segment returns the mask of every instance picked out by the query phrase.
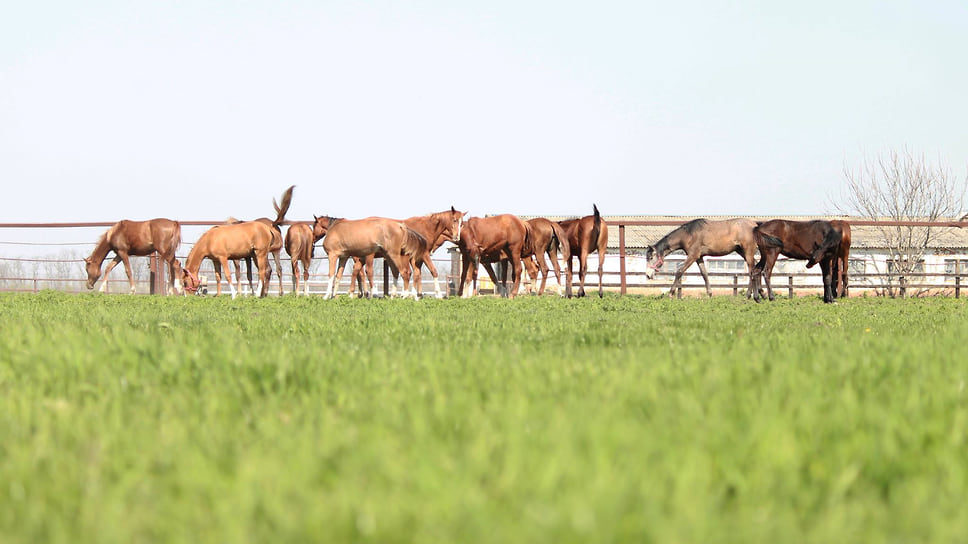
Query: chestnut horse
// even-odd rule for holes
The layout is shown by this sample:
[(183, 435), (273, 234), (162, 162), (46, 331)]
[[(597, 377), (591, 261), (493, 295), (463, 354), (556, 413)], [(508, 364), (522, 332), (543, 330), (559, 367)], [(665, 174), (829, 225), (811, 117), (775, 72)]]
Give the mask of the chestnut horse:
[[(457, 295), (467, 298), (477, 293), (477, 270), (480, 264), (486, 264), (508, 259), (513, 269), (513, 286), (509, 291), (504, 284), (504, 295), (514, 299), (520, 284), (522, 268), (522, 260), (533, 252), (531, 242), (529, 225), (514, 215), (504, 214), (483, 218), (473, 217), (467, 220), (462, 228), (458, 243), (462, 256), (462, 273)], [(493, 274), (491, 268), (486, 267), (497, 287), (501, 284)], [(464, 293), (465, 284), (473, 281), (473, 288)]]
[(580, 284), (578, 296), (583, 298), (586, 294), (584, 287), (587, 270), (587, 257), (593, 251), (598, 250), (598, 274), (599, 296), (603, 298), (603, 268), (607, 245), (608, 235), (606, 222), (602, 220), (597, 206), (593, 205), (593, 215), (558, 222), (566, 233), (571, 253), (570, 257), (567, 261), (567, 271), (569, 278), (572, 274), (572, 258), (579, 258), (579, 280)]
[(314, 254), (314, 244), (324, 237), (330, 225), (340, 219), (324, 216), (320, 217), (314, 216), (314, 223), (298, 223), (291, 225), (287, 231), (285, 239), (285, 248), (291, 259), (293, 288), (295, 294), (299, 295), (299, 264), (302, 263), (302, 275), (305, 295), (309, 295), (309, 270)]
[(232, 298), (236, 298), (236, 289), (232, 282), (229, 261), (247, 258), (255, 258), (258, 268), (261, 286), (260, 297), (265, 297), (269, 287), (268, 283), (270, 272), (268, 261), (268, 253), (272, 243), (274, 229), (260, 221), (251, 221), (236, 224), (215, 226), (203, 233), (190, 252), (185, 263), (182, 280), (186, 291), (197, 292), (199, 285), (198, 273), (203, 259), (208, 258), (213, 262), (217, 287), (216, 297), (221, 294), (221, 272), (224, 267)]
[(403, 275), (405, 290), (409, 290), (412, 267), (416, 284), (417, 298), (421, 295), (420, 276), (420, 266), (412, 266), (414, 259), (420, 259), (428, 250), (428, 241), (420, 234), (399, 221), (385, 218), (372, 217), (359, 220), (342, 220), (331, 225), (326, 234), (323, 244), (329, 260), (329, 274), (328, 287), (324, 298), (334, 297), (347, 261), (351, 258), (364, 259), (373, 255), (380, 256), (386, 259), (393, 273)]
[(807, 269), (818, 263), (821, 267), (824, 289), (823, 301), (831, 304), (835, 299), (833, 283), (833, 268), (840, 252), (842, 233), (827, 220), (801, 221), (793, 221), (776, 219), (757, 224), (753, 231), (761, 256), (751, 275), (751, 282), (755, 287), (753, 291), (754, 300), (760, 301), (759, 280), (761, 275), (765, 278), (768, 296), (771, 301), (775, 299), (771, 286), (772, 271), (778, 256), (781, 254), (790, 258), (807, 260)]
[[(265, 217), (259, 218), (254, 220), (270, 227), (273, 231), (273, 238), (268, 251), (273, 255), (279, 282), (279, 296), (284, 295), (282, 273), (280, 256), (284, 243), (280, 225), (285, 221), (285, 216), (291, 204), (292, 194), (295, 186), (290, 186), (282, 195), (281, 205), (273, 198), (273, 206), (276, 212), (276, 220)], [(252, 263), (250, 258), (246, 258), (247, 274), (250, 290), (254, 295), (255, 291), (252, 285)], [(243, 222), (231, 217), (226, 224), (237, 224)], [(241, 283), (240, 265), (236, 261), (236, 273)]]
[[(440, 287), (437, 270), (432, 261), (432, 253), (441, 247), (447, 240), (455, 243), (459, 240), (463, 218), (467, 213), (458, 211), (452, 206), (450, 210), (409, 218), (401, 221), (408, 227), (419, 233), (431, 244), (426, 253), (416, 262), (416, 266), (425, 265), (433, 277), (435, 294), (435, 298), (443, 298), (444, 294)], [(369, 298), (373, 290), (373, 260), (375, 256), (371, 255), (364, 260), (354, 257), (354, 265), (353, 276), (360, 285), (363, 296)], [(364, 271), (369, 290), (364, 291)], [(396, 276), (394, 275), (393, 288), (396, 292)], [(350, 294), (354, 292), (353, 281), (350, 285)]]
[(566, 233), (559, 224), (545, 218), (534, 218), (525, 222), (530, 226), (532, 255), (534, 260), (530, 257), (524, 260), (524, 266), (536, 285), (539, 272), (541, 277), (540, 286), (536, 289), (537, 295), (542, 295), (545, 289), (549, 268), (544, 257), (546, 253), (550, 259), (553, 271), (558, 284), (558, 295), (572, 296), (571, 273), (566, 274), (566, 280), (563, 287), (560, 268), (558, 261), (558, 249), (560, 248), (564, 261), (568, 263), (571, 255)]
[[(169, 294), (180, 291), (177, 269), (181, 268), (175, 257), (175, 253), (181, 242), (181, 229), (178, 222), (163, 218), (157, 218), (146, 221), (138, 221), (122, 220), (110, 227), (99, 239), (91, 255), (85, 259), (87, 275), (87, 288), (92, 289), (101, 275), (101, 265), (109, 252), (114, 251), (116, 255), (104, 272), (105, 278), (119, 262), (123, 262), (130, 283), (130, 293), (134, 294), (136, 289), (128, 256), (148, 256), (155, 252), (168, 264), (169, 278)], [(99, 291), (105, 292), (107, 283), (103, 281)]]
[[(735, 252), (745, 259), (750, 274), (756, 263), (757, 244), (752, 232), (758, 223), (750, 219), (738, 218), (728, 220), (714, 221), (703, 219), (696, 219), (688, 222), (672, 231), (646, 250), (646, 274), (649, 279), (653, 278), (656, 270), (663, 266), (665, 256), (680, 249), (686, 253), (686, 259), (676, 270), (674, 281), (669, 293), (669, 297), (677, 295), (683, 274), (693, 263), (697, 263), (705, 283), (707, 296), (712, 296), (709, 278), (704, 260), (704, 256), (722, 256)], [(746, 295), (752, 296), (752, 278)]]
[(831, 220), (830, 222), (833, 227), (841, 232), (841, 241), (838, 254), (834, 264), (834, 270), (833, 275), (836, 282), (836, 289), (835, 296), (842, 298), (848, 296), (848, 283), (849, 255), (851, 243), (851, 229), (848, 222), (841, 220)]

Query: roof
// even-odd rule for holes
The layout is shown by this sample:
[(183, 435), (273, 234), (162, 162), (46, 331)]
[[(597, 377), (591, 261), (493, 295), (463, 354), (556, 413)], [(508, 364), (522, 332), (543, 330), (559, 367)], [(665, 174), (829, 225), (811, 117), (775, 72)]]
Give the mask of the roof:
[[(830, 215), (792, 216), (699, 216), (638, 215), (612, 216), (603, 215), (603, 219), (610, 224), (626, 221), (661, 221), (665, 222), (672, 221), (684, 223), (697, 218), (704, 218), (712, 220), (722, 220), (740, 217), (744, 217), (758, 221), (765, 221), (771, 219), (780, 219), (800, 221), (842, 219), (849, 223), (853, 220), (858, 221), (866, 221), (870, 219), (856, 216), (834, 216)], [(889, 235), (892, 230), (909, 228), (903, 227), (851, 226), (852, 248), (877, 249), (887, 249), (889, 245), (886, 240), (885, 231)], [(678, 227), (665, 225), (659, 226), (627, 226), (625, 234), (626, 248), (631, 250), (644, 249)], [(932, 227), (931, 230), (932, 240), (928, 247), (935, 250), (968, 250), (968, 229), (948, 227)], [(619, 229), (610, 228), (608, 248), (618, 248)], [(573, 216), (541, 216), (555, 221), (573, 218)], [(536, 216), (520, 216), (525, 220)], [(952, 217), (951, 221), (958, 220)]]

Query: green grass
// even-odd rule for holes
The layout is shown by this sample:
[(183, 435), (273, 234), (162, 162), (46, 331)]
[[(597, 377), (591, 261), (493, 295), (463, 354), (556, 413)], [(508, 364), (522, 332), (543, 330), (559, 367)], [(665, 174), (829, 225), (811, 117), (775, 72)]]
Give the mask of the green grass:
[(758, 304), (730, 297), (682, 301), (636, 297), (572, 300), (537, 298), (424, 301), (130, 297), (46, 293), (0, 296), (0, 534), (1, 542), (342, 542), (962, 542), (968, 532), (968, 312), (964, 301), (940, 298), (920, 300), (857, 299), (825, 306), (815, 297)]

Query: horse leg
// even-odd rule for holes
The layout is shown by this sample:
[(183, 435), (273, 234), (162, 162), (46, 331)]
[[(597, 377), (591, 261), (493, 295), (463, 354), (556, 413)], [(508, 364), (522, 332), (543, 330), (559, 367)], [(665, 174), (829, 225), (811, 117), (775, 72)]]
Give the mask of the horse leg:
[(703, 257), (698, 257), (697, 261), (701, 274), (704, 280), (707, 294), (707, 296), (711, 298), (712, 296), (711, 288), (706, 266)]
[(432, 261), (430, 254), (426, 253), (422, 258), (421, 263), (427, 267), (433, 278), (434, 284), (435, 298), (444, 298), (444, 294), (441, 290), (438, 278), (438, 272)]
[(405, 266), (409, 266), (411, 270), (411, 294), (416, 301), (422, 298), (422, 281), (421, 260), (411, 258), (406, 260)]
[(335, 294), (335, 287), (334, 282), (339, 259), (335, 259), (331, 257), (328, 257), (329, 269), (327, 280), (327, 288), (323, 298), (328, 299), (332, 298)]
[(123, 252), (118, 254), (118, 255), (122, 260), (124, 267), (126, 273), (129, 280), (129, 287), (130, 285), (129, 294), (135, 294), (136, 290), (135, 280), (133, 276), (129, 259), (128, 253)]
[(299, 270), (298, 263), (299, 261), (297, 257), (291, 255), (292, 282), (293, 286), (293, 291), (297, 296), (299, 293)]
[[(513, 268), (512, 272), (513, 274), (513, 285), (510, 291), (509, 298), (514, 298), (517, 294), (520, 285), (523, 268), (521, 258), (512, 258), (510, 263)], [(510, 254), (515, 255), (520, 255), (521, 252), (519, 248)]]
[(283, 276), (280, 259), (281, 249), (274, 252), (273, 253), (275, 264), (275, 269), (278, 275), (279, 291), (279, 296), (284, 296), (283, 280)]
[(470, 281), (470, 264), (471, 260), (469, 256), (465, 251), (461, 253), (462, 267), (457, 294), (461, 298), (469, 298), (469, 295), (465, 296), (464, 292), (465, 284)]
[(779, 251), (770, 249), (761, 261), (761, 265), (765, 260), (765, 267), (761, 268), (761, 271), (767, 287), (767, 294), (768, 300), (773, 301), (775, 300), (775, 296), (773, 292), (771, 283), (773, 270), (777, 259), (779, 255)]
[(598, 252), (598, 278), (599, 294), (600, 298), (604, 298), (604, 291), (603, 287), (604, 275), (604, 264), (606, 251), (607, 241), (599, 245)]
[(121, 262), (120, 256), (116, 255), (112, 261), (107, 265), (104, 272), (102, 276), (102, 283), (98, 291), (102, 293), (107, 293), (108, 275), (115, 266)]
[(831, 259), (826, 257), (821, 259), (819, 264), (821, 269), (824, 287), (824, 295), (823, 297), (824, 303), (831, 303), (835, 302), (835, 287), (833, 275), (833, 262), (836, 258)]
[(682, 264), (677, 268), (673, 284), (668, 295), (671, 297), (676, 297), (681, 299), (681, 279), (685, 272), (697, 259), (692, 256), (687, 254), (686, 258)]
[(578, 297), (585, 297), (586, 293), (584, 287), (586, 279), (587, 269), (587, 260), (589, 252), (588, 249), (583, 247), (580, 251), (579, 256), (579, 288)]

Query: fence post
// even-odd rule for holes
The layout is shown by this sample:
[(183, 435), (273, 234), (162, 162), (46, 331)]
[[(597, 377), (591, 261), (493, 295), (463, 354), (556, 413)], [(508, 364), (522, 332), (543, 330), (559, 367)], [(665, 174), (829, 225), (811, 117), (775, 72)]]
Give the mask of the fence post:
[(619, 246), (620, 268), (620, 294), (624, 296), (627, 292), (626, 273), (626, 257), (625, 234), (625, 224), (619, 224)]
[(732, 293), (734, 297), (738, 295), (738, 275), (734, 274), (733, 277), (733, 286)]
[(788, 298), (793, 299), (794, 297), (794, 278), (792, 274), (788, 276)]
[(899, 278), (899, 289), (900, 297), (902, 298), (906, 298), (906, 283), (905, 276), (904, 278), (903, 276)]
[(156, 295), (157, 275), (157, 261), (158, 261), (156, 253), (152, 253), (149, 258), (149, 294)]
[[(383, 260), (383, 294), (384, 298), (389, 298), (389, 276), (390, 278), (389, 263), (385, 257)], [(354, 281), (351, 277), (351, 282)]]
[(955, 297), (956, 299), (960, 298), (960, 296), (961, 276), (956, 276), (955, 279)]

